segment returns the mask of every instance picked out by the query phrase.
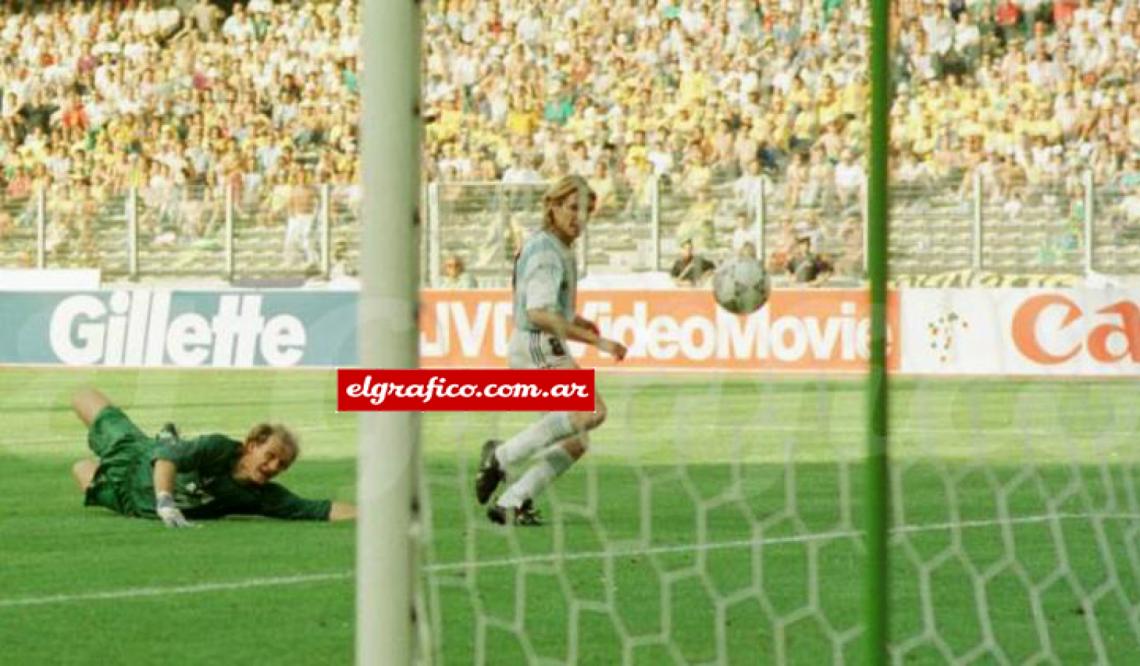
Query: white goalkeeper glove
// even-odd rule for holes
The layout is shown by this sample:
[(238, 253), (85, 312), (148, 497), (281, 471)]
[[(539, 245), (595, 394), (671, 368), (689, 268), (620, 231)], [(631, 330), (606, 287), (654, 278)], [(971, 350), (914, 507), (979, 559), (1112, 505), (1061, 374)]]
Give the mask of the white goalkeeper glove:
[(161, 492), (156, 495), (156, 512), (166, 526), (173, 528), (193, 527), (195, 525), (187, 521), (183, 514), (175, 505), (174, 500), (171, 494), (167, 492)]

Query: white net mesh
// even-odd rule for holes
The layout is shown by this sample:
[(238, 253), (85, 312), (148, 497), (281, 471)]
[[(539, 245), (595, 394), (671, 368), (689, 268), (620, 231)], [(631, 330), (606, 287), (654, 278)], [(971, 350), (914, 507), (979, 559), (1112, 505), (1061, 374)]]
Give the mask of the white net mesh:
[[(492, 526), (475, 502), (471, 486), (482, 436), (506, 436), (529, 422), (525, 415), (428, 418), (425, 456), (431, 530), (424, 569), (431, 614), (432, 653), (441, 663), (754, 663), (861, 663), (863, 549), (859, 508), (862, 502), (862, 384), (852, 380), (775, 380), (609, 375), (599, 383), (610, 407), (610, 420), (592, 435), (592, 452), (538, 500), (550, 523), (538, 528)], [(899, 663), (1130, 663), (1140, 652), (1137, 539), (1140, 523), (1131, 435), (1138, 425), (1122, 383), (899, 381), (893, 390), (892, 658)]]

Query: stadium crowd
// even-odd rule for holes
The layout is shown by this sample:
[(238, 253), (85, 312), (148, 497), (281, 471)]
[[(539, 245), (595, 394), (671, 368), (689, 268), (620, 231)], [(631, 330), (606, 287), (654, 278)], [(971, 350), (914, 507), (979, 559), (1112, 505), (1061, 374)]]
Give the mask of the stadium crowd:
[[(740, 209), (753, 204), (757, 173), (775, 177), (777, 196), (787, 206), (850, 209), (858, 203), (865, 174), (861, 161), (867, 147), (867, 2), (843, 0), (708, 0), (702, 1), (636, 0), (608, 3), (562, 0), (540, 10), (530, 3), (457, 1), (442, 3), (427, 25), (426, 99), (440, 119), (430, 130), (431, 174), (440, 180), (539, 180), (570, 170), (590, 177), (608, 192), (616, 181), (638, 191), (652, 174), (698, 199), (717, 183), (730, 183)], [(1079, 173), (1091, 165), (1099, 182), (1134, 186), (1140, 173), (1140, 8), (1134, 0), (948, 2), (903, 0), (892, 5), (893, 171), (896, 184), (919, 187), (949, 181), (967, 191), (977, 173), (989, 198), (1001, 201), (1030, 197), (1035, 191), (1079, 189)]]
[[(867, 140), (867, 1), (863, 0), (547, 0), (441, 0), (425, 4), (424, 94), (429, 123), (425, 148), (426, 178), (439, 181), (537, 182), (568, 172), (586, 175), (614, 212), (636, 213), (652, 175), (688, 198), (697, 214), (705, 210), (714, 187), (730, 193), (736, 212), (755, 208), (759, 182), (767, 178), (776, 203), (789, 210), (833, 210), (847, 218), (860, 204)], [(73, 211), (92, 211), (111, 193), (139, 186), (155, 239), (201, 234), (215, 217), (202, 214), (228, 183), (246, 206), (268, 205), (270, 224), (311, 216), (313, 183), (334, 183), (341, 195), (356, 199), (359, 25), (355, 2), (278, 3), (254, 0), (226, 15), (205, 0), (165, 3), (96, 1), (0, 10), (0, 158), (4, 196), (16, 200), (41, 187), (62, 192)], [(1080, 171), (1092, 167), (1098, 181), (1135, 189), (1140, 181), (1140, 5), (1136, 0), (901, 0), (893, 4), (893, 175), (897, 184), (918, 187), (951, 183), (965, 194), (977, 174), (987, 196), (1017, 205), (1044, 188), (1076, 193)], [(91, 215), (80, 214), (58, 235), (83, 234)], [(681, 230), (701, 243), (701, 218)], [(0, 229), (27, 222), (27, 212), (0, 221)], [(612, 192), (630, 192), (621, 211)]]
[(91, 249), (92, 227), (102, 204), (133, 187), (139, 188), (143, 232), (153, 245), (206, 236), (222, 222), (216, 212), (226, 185), (233, 188), (238, 206), (265, 210), (255, 219), (287, 228), (284, 249), (313, 261), (312, 225), (317, 201), (313, 184), (330, 182), (350, 205), (357, 202), (358, 24), (356, 2), (286, 4), (255, 0), (226, 14), (206, 0), (176, 3), (95, 1), (34, 3), (32, 8), (14, 12), (10, 2), (0, 12), (0, 179), (4, 200), (0, 231), (29, 223), (36, 213), (30, 194), (43, 187), (53, 205), (48, 237), (49, 251), (62, 244)]

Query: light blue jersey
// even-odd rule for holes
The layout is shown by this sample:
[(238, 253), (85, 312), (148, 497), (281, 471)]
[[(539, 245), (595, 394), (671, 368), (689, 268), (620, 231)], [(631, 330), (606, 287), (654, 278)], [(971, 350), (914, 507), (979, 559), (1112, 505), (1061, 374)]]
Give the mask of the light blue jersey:
[(513, 303), (515, 330), (534, 331), (540, 330), (529, 321), (526, 312), (531, 309), (548, 309), (559, 312), (569, 321), (573, 322), (576, 312), (576, 294), (577, 272), (575, 254), (555, 236), (546, 229), (535, 233), (526, 240), (515, 264)]

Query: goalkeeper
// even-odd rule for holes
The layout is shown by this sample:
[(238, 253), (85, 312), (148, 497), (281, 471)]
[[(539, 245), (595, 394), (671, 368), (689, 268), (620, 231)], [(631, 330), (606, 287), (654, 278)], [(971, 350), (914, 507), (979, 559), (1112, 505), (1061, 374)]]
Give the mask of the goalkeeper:
[(125, 516), (160, 519), (169, 527), (193, 526), (192, 520), (217, 518), (233, 514), (258, 515), (281, 519), (333, 521), (355, 518), (355, 507), (349, 504), (300, 498), (271, 480), (288, 469), (299, 455), (296, 437), (282, 425), (259, 424), (240, 442), (216, 433), (185, 440), (180, 437), (172, 424), (166, 424), (156, 437), (147, 436), (101, 392), (86, 388), (73, 396), (72, 407), (88, 429), (88, 445), (99, 459), (78, 461), (72, 468), (73, 477), (85, 495), (85, 505), (103, 506)]

